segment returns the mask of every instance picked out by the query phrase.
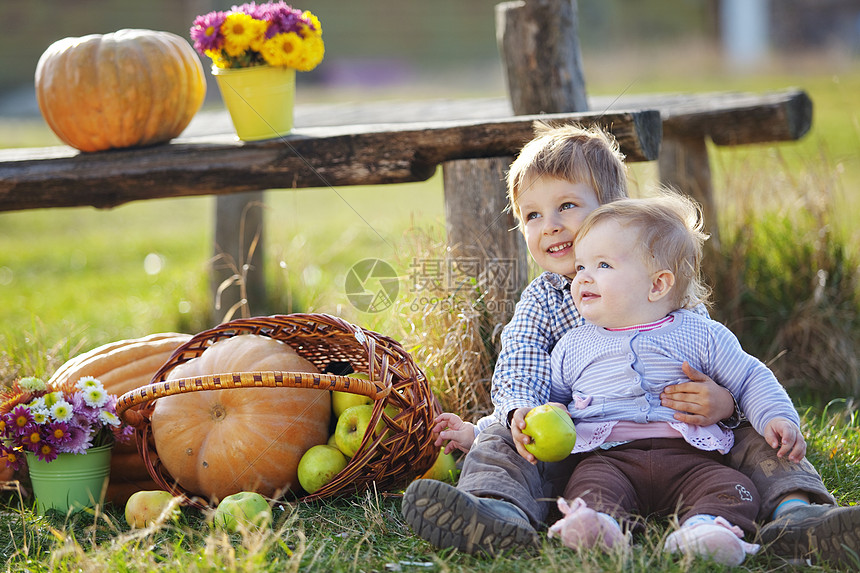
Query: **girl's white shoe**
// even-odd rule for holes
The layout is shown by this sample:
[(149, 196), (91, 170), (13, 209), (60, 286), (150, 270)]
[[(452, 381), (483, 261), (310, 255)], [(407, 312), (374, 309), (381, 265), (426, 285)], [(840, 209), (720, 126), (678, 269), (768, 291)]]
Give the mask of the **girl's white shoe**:
[(744, 542), (741, 538), (744, 532), (738, 527), (733, 525), (722, 517), (699, 515), (687, 519), (683, 526), (668, 536), (664, 545), (664, 550), (673, 553), (701, 556), (722, 564), (734, 566), (741, 564), (747, 554), (754, 554), (760, 549), (760, 545)]

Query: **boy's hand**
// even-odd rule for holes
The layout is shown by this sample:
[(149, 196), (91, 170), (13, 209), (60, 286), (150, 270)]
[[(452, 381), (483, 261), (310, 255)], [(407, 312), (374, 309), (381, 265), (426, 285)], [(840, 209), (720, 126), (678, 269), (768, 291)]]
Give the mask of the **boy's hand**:
[(522, 433), (522, 429), (527, 425), (523, 417), (532, 409), (524, 407), (514, 410), (510, 425), (513, 439), (518, 453), (531, 464), (535, 465), (538, 461), (532, 453), (528, 452), (525, 448), (525, 444), (531, 443), (531, 437)]
[(806, 444), (800, 429), (792, 422), (784, 418), (775, 418), (766, 425), (764, 432), (764, 438), (773, 449), (778, 449), (777, 456), (781, 458), (787, 455), (789, 460), (795, 463), (799, 463), (804, 458), (806, 450)]
[(464, 422), (460, 417), (452, 413), (441, 413), (434, 421), (432, 433), (439, 435), (433, 444), (440, 448), (446, 440), (444, 454), (451, 454), (456, 448), (466, 453), (470, 450), (475, 438), (475, 432), (474, 425), (468, 422)]
[(675, 419), (685, 423), (702, 426), (714, 424), (731, 416), (734, 412), (734, 401), (730, 392), (715, 382), (708, 376), (693, 368), (685, 361), (682, 366), (684, 372), (692, 381), (667, 386), (661, 394), (661, 404), (677, 411), (674, 415)]

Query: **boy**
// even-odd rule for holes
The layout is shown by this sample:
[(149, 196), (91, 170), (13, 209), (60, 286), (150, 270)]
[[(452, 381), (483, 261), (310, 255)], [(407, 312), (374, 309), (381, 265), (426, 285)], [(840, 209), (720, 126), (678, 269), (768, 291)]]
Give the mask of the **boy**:
[[(569, 283), (574, 271), (572, 239), (585, 217), (599, 205), (627, 197), (626, 171), (615, 141), (599, 129), (536, 124), (536, 137), (525, 146), (508, 173), (509, 202), (532, 257), (545, 270), (523, 292), (512, 319), (502, 334), (502, 349), (494, 371), (492, 395), (495, 422), (484, 427), (467, 455), (457, 488), (430, 480), (415, 480), (405, 492), (402, 508), (405, 519), (417, 534), (438, 547), (455, 547), (464, 552), (496, 554), (510, 548), (538, 545), (537, 527), (543, 527), (550, 509), (548, 500), (557, 498), (576, 464), (571, 458), (554, 464), (539, 463), (524, 449), (523, 419), (526, 411), (548, 401), (550, 381), (550, 351), (565, 332), (584, 323), (570, 297)], [(816, 540), (833, 537), (857, 550), (860, 546), (856, 536), (860, 526), (860, 513), (853, 508), (838, 508), (827, 505), (808, 505), (810, 498), (828, 505), (835, 502), (808, 461), (789, 467), (783, 466), (765, 442), (750, 428), (736, 432), (736, 443), (728, 461), (752, 478), (762, 496), (763, 514), (768, 519), (771, 513), (809, 511), (793, 521), (783, 519), (768, 525), (761, 533), (784, 534), (784, 552), (802, 555), (823, 549)], [(696, 424), (710, 424), (733, 415), (735, 408), (730, 394), (707, 377), (686, 366), (691, 382), (670, 387), (661, 397), (663, 405), (675, 409), (678, 421)], [(825, 557), (847, 558), (838, 542)]]
[(550, 529), (550, 535), (559, 531), (565, 544), (578, 550), (598, 546), (606, 549), (630, 544), (622, 530), (642, 527), (636, 516), (678, 514), (682, 527), (667, 538), (665, 550), (705, 556), (727, 565), (738, 565), (759, 547), (742, 542), (743, 532), (754, 536), (759, 503), (758, 491), (746, 475), (723, 464), (723, 457), (733, 446), (733, 433), (722, 425), (694, 426), (674, 420), (673, 410), (660, 405), (660, 395), (665, 386), (686, 380), (681, 365), (688, 362), (729, 389), (767, 443), (796, 463), (803, 459), (806, 448), (795, 407), (768, 367), (742, 350), (735, 336), (724, 325), (691, 311), (706, 302), (708, 291), (699, 277), (704, 235), (697, 205), (681, 195), (667, 194), (649, 199), (625, 199), (602, 205), (590, 213), (574, 238), (575, 274), (571, 287), (574, 302), (587, 324), (567, 332), (553, 349), (550, 400), (564, 405), (576, 424), (576, 466), (563, 495), (574, 502), (568, 515)]

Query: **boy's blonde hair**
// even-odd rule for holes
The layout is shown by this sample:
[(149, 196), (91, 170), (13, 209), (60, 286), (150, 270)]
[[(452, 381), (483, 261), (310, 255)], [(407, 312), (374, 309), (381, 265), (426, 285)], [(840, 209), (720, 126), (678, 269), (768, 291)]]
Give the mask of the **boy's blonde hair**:
[(677, 308), (692, 308), (700, 304), (707, 304), (711, 290), (704, 284), (701, 274), (701, 264), (704, 242), (709, 237), (703, 230), (703, 220), (700, 206), (688, 196), (665, 189), (660, 195), (648, 198), (619, 200), (600, 206), (589, 214), (578, 231), (574, 241), (574, 250), (577, 243), (589, 230), (602, 221), (612, 220), (622, 225), (645, 263), (653, 272), (667, 268), (674, 274), (675, 282), (670, 295)]
[(626, 167), (617, 142), (611, 134), (596, 126), (587, 128), (577, 124), (553, 125), (539, 121), (534, 123), (535, 137), (523, 147), (520, 153), (509, 169), (507, 177), (507, 187), (509, 206), (522, 229), (523, 222), (518, 207), (518, 199), (540, 176), (548, 176), (573, 183), (582, 183), (588, 185), (596, 192), (598, 200), (601, 204), (628, 197)]

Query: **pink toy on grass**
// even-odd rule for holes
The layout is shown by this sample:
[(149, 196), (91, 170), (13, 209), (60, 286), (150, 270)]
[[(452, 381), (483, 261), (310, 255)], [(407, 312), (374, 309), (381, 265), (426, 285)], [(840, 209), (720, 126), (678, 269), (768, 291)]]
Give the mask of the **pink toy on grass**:
[(557, 501), (558, 507), (564, 516), (549, 528), (548, 537), (560, 537), (563, 544), (567, 547), (578, 550), (591, 548), (599, 545), (607, 550), (619, 546), (628, 544), (627, 538), (616, 521), (608, 515), (588, 508), (584, 500), (577, 498), (568, 503), (565, 499), (560, 497)]

